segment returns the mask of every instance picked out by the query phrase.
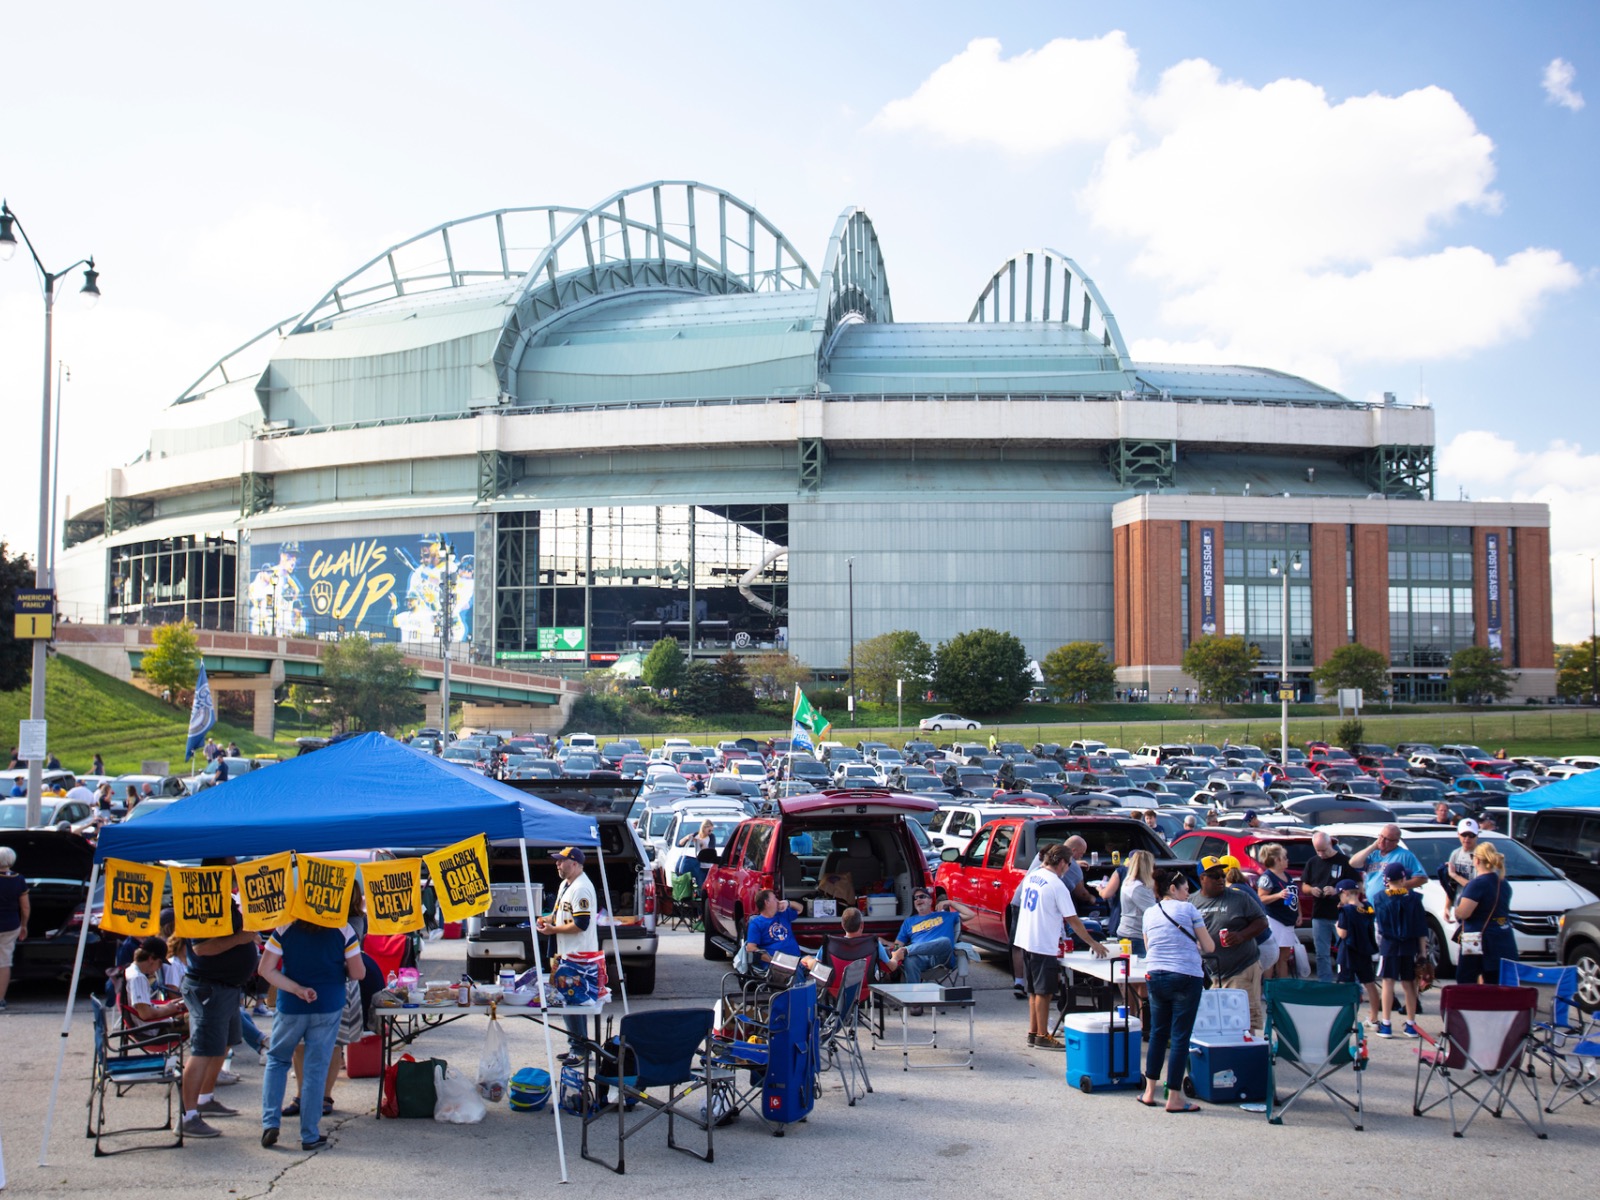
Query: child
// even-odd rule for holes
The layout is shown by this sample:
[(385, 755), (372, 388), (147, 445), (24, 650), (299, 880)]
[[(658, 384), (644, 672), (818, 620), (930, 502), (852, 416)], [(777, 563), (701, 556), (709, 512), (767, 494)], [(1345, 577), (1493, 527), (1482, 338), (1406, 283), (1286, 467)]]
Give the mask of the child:
[(1402, 1031), (1405, 1037), (1421, 1037), (1415, 1023), (1419, 999), (1415, 980), (1416, 960), (1426, 954), (1427, 927), (1421, 896), (1404, 886), (1406, 867), (1393, 861), (1384, 867), (1385, 890), (1378, 898), (1375, 911), (1375, 922), (1379, 938), (1379, 976), (1382, 982), (1382, 1016), (1377, 1029), (1378, 1037), (1393, 1037), (1391, 1018), (1394, 1001), (1394, 986), (1397, 981), (1403, 985), (1407, 1018)]
[(1339, 983), (1360, 983), (1364, 987), (1369, 1005), (1369, 1023), (1376, 1031), (1380, 1021), (1379, 992), (1375, 982), (1373, 959), (1377, 948), (1375, 939), (1373, 910), (1365, 902), (1362, 879), (1347, 878), (1340, 881), (1337, 886), (1341, 906), (1336, 926), (1337, 944), (1336, 961), (1338, 970), (1337, 979)]

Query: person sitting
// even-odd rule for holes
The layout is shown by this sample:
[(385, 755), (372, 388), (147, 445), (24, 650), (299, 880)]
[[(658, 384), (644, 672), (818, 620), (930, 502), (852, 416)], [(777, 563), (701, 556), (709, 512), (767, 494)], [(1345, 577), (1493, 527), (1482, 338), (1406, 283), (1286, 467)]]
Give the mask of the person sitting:
[(153, 936), (142, 940), (134, 951), (132, 961), (124, 971), (125, 1002), (123, 1008), (124, 1020), (136, 1027), (176, 1019), (187, 1012), (187, 1007), (180, 995), (181, 977), (169, 964), (167, 942), (162, 938)]
[(760, 889), (755, 898), (758, 914), (750, 919), (747, 925), (745, 939), (748, 959), (752, 966), (764, 966), (770, 963), (774, 954), (785, 953), (799, 958), (804, 953), (793, 932), (793, 921), (802, 910), (802, 905), (795, 901), (780, 901), (773, 889)]
[(913, 892), (913, 914), (904, 920), (895, 938), (884, 943), (886, 968), (891, 971), (899, 970), (907, 983), (919, 983), (925, 971), (951, 963), (955, 950), (955, 942), (961, 919), (970, 919), (974, 910), (947, 899), (937, 902), (929, 889), (918, 887)]

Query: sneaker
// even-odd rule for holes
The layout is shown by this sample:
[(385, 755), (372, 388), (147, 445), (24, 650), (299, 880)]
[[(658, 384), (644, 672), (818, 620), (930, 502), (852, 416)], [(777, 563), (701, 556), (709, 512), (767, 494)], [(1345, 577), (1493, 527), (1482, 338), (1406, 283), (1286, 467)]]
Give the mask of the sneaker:
[(1031, 1048), (1036, 1046), (1037, 1039), (1037, 1035), (1030, 1031), (1028, 1035), (1028, 1046)]
[(190, 1138), (215, 1138), (221, 1136), (221, 1132), (207, 1123), (201, 1115), (190, 1117), (185, 1117), (181, 1124), (182, 1137)]
[(237, 1116), (239, 1110), (228, 1106), (213, 1098), (198, 1105), (198, 1112), (203, 1117), (230, 1117)]
[(3, 1000), (0, 1000), (0, 1012), (4, 1012), (8, 1011), (7, 1001)]
[(1394, 1036), (1391, 1023), (1383, 1022), (1379, 1022), (1376, 1027), (1376, 1036), (1384, 1038), (1391, 1038)]
[(1036, 1035), (1034, 1043), (1035, 1048), (1059, 1051), (1064, 1050), (1064, 1042), (1053, 1035)]
[(1403, 1026), (1402, 1032), (1405, 1037), (1410, 1038), (1421, 1038), (1421, 1033), (1417, 1026), (1411, 1022), (1406, 1022)]
[(302, 1141), (301, 1146), (302, 1151), (310, 1152), (326, 1148), (329, 1144), (327, 1137), (324, 1135), (319, 1135), (314, 1141)]
[(240, 1076), (236, 1073), (225, 1068), (219, 1072), (216, 1082), (217, 1086), (226, 1086), (238, 1084), (240, 1081)]
[(564, 1065), (571, 1066), (581, 1065), (584, 1060), (584, 1056), (575, 1051), (571, 1051), (559, 1057), (558, 1061)]
[(270, 1127), (263, 1129), (261, 1136), (261, 1145), (265, 1148), (271, 1148), (277, 1143), (280, 1131), (278, 1127)]
[(258, 1003), (248, 1011), (254, 1016), (265, 1016), (268, 1012), (267, 1006), (262, 1003)]
[(1024, 984), (1020, 981), (1015, 981), (1013, 987), (1013, 994), (1015, 999), (1020, 1000), (1027, 1000), (1027, 995)]

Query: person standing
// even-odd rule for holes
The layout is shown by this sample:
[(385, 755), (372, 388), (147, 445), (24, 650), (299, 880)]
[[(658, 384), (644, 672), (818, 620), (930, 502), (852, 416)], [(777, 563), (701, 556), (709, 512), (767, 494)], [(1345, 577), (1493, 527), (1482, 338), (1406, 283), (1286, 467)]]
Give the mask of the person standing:
[(102, 756), (100, 753), (96, 753), (93, 758), (89, 774), (96, 776), (104, 776), (105, 770)]
[(1204, 964), (1214, 986), (1235, 988), (1245, 991), (1249, 997), (1252, 1030), (1265, 1029), (1265, 1014), (1261, 998), (1261, 961), (1255, 938), (1266, 929), (1267, 917), (1254, 897), (1247, 892), (1228, 887), (1227, 870), (1238, 862), (1230, 856), (1207, 856), (1201, 860), (1201, 897), (1194, 902), (1217, 946), (1216, 950), (1204, 955)]
[(1379, 898), (1388, 885), (1385, 868), (1393, 862), (1405, 867), (1404, 886), (1408, 889), (1421, 888), (1426, 881), (1426, 875), (1420, 862), (1412, 852), (1401, 845), (1402, 833), (1396, 824), (1388, 824), (1383, 826), (1376, 840), (1370, 845), (1350, 856), (1349, 865), (1365, 873), (1365, 889), (1368, 900), (1376, 911)]
[(1302, 870), (1301, 885), (1306, 895), (1313, 899), (1312, 926), (1318, 981), (1330, 983), (1336, 981), (1336, 937), (1340, 905), (1339, 884), (1348, 874), (1349, 859), (1326, 832), (1318, 831), (1311, 836), (1314, 853)]
[[(243, 1040), (241, 1013), (242, 989), (256, 972), (259, 955), (257, 934), (243, 929), (243, 914), (236, 902), (231, 905), (232, 932), (225, 936), (190, 939), (187, 948), (188, 960), (181, 990), (190, 1015), (190, 1056), (185, 1064), (182, 1087), (184, 1108), (183, 1131), (185, 1137), (211, 1138), (220, 1136), (220, 1131), (206, 1122), (206, 1116), (232, 1117), (238, 1112), (213, 1097), (230, 1046)], [(207, 859), (203, 865), (223, 865)]]
[[(1511, 917), (1513, 889), (1505, 880), (1505, 859), (1489, 841), (1477, 845), (1473, 855), (1476, 873), (1457, 898), (1455, 912), (1461, 923), (1462, 947), (1456, 978), (1458, 983), (1500, 984), (1500, 962), (1519, 958)], [(1478, 952), (1468, 953), (1475, 944)]]
[[(597, 926), (598, 906), (595, 889), (585, 873), (586, 855), (581, 847), (567, 847), (551, 853), (562, 881), (556, 894), (551, 916), (537, 918), (537, 932), (555, 938), (557, 955), (561, 960), (570, 959), (597, 965), (599, 990), (603, 993), (607, 984), (605, 960), (600, 951)], [(565, 1059), (570, 1065), (582, 1061), (581, 1047), (585, 1044), (586, 1033), (583, 1016), (565, 1017), (569, 1040), (569, 1052)]]
[[(350, 924), (332, 928), (298, 919), (274, 931), (261, 958), (259, 975), (278, 990), (278, 1000), (263, 1082), (261, 1146), (272, 1147), (278, 1140), (284, 1094), (296, 1047), (304, 1044), (304, 1078), (320, 1084), (326, 1079), (346, 1001), (346, 979), (359, 982), (366, 974), (358, 940)], [(310, 1151), (327, 1146), (319, 1128), (324, 1106), (314, 1100), (299, 1107), (301, 1150)]]
[(1416, 1024), (1419, 999), (1416, 981), (1416, 962), (1427, 953), (1427, 928), (1421, 896), (1409, 886), (1406, 866), (1397, 860), (1383, 866), (1384, 889), (1375, 906), (1375, 922), (1379, 940), (1379, 960), (1378, 975), (1381, 981), (1381, 1015), (1377, 1036), (1388, 1038), (1393, 1036), (1391, 1015), (1394, 1005), (1396, 982), (1403, 986), (1406, 1018), (1402, 1033), (1407, 1037), (1421, 1037)]
[(1180, 870), (1160, 869), (1153, 874), (1152, 904), (1144, 910), (1142, 926), (1149, 994), (1149, 1018), (1146, 1027), (1147, 1049), (1144, 1090), (1139, 1102), (1148, 1107), (1157, 1107), (1163, 1056), (1166, 1060), (1166, 1112), (1199, 1112), (1199, 1108), (1184, 1099), (1183, 1084), (1189, 1058), (1190, 1040), (1204, 986), (1203, 954), (1217, 950), (1203, 917), (1189, 900), (1189, 878)]
[(31, 912), (28, 881), (15, 871), (16, 853), (12, 847), (0, 847), (0, 1014), (7, 1010), (6, 998), (12, 971), (15, 948), (19, 942), (26, 940), (28, 923)]
[(1023, 879), (1014, 944), (1023, 949), (1025, 982), (1029, 999), (1029, 1047), (1064, 1050), (1064, 1043), (1050, 1033), (1050, 1005), (1059, 989), (1061, 967), (1060, 958), (1063, 924), (1069, 925), (1097, 957), (1108, 957), (1107, 948), (1090, 934), (1077, 914), (1064, 880), (1071, 855), (1063, 844), (1048, 846), (1040, 856), (1040, 864)]
[(1271, 920), (1273, 939), (1272, 961), (1263, 961), (1263, 978), (1290, 978), (1294, 972), (1294, 949), (1298, 942), (1297, 927), (1300, 914), (1297, 888), (1289, 877), (1287, 852), (1280, 843), (1268, 843), (1257, 848), (1257, 858), (1264, 869), (1257, 884), (1257, 897)]
[(1478, 846), (1479, 827), (1477, 821), (1467, 818), (1460, 821), (1457, 827), (1459, 845), (1452, 852), (1439, 879), (1447, 894), (1446, 918), (1455, 921), (1454, 904), (1461, 892), (1476, 875), (1475, 852)]

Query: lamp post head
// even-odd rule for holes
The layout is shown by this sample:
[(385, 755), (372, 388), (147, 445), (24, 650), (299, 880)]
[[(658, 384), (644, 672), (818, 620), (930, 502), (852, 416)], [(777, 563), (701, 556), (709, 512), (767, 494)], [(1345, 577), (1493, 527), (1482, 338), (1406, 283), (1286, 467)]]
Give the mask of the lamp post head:
[(13, 228), (14, 218), (4, 203), (0, 201), (0, 261), (9, 261), (15, 253), (17, 246), (17, 242)]
[(85, 306), (92, 307), (97, 303), (101, 295), (97, 282), (99, 273), (94, 266), (94, 260), (90, 256), (84, 274), (84, 283), (79, 293)]

